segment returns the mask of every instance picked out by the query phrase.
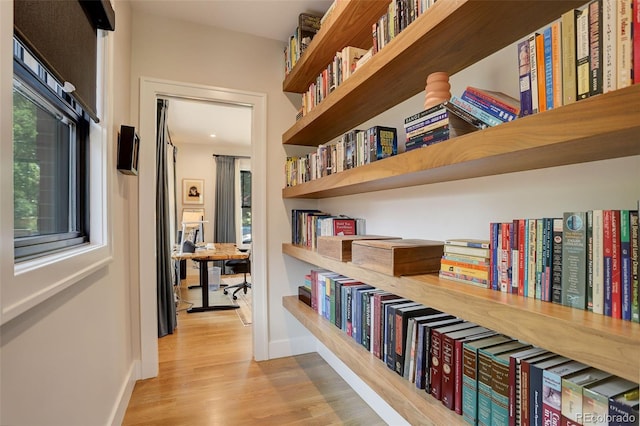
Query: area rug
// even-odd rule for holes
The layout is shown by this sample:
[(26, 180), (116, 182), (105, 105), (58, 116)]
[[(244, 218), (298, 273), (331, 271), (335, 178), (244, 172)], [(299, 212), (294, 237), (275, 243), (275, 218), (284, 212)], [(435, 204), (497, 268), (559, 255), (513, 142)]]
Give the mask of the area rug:
[[(240, 307), (236, 312), (245, 326), (252, 325), (252, 290), (248, 289), (246, 295), (242, 290), (236, 293), (237, 298), (234, 302), (232, 295), (235, 289), (230, 289), (228, 296), (233, 303), (237, 303)], [(221, 283), (229, 286), (242, 283), (244, 279), (244, 275), (237, 275), (233, 276), (222, 276)], [(250, 275), (247, 275), (247, 280), (250, 284), (251, 280)]]
[[(238, 300), (233, 300), (232, 296), (234, 289), (230, 290), (226, 296), (224, 293), (224, 287), (241, 283), (244, 278), (244, 274), (238, 275), (223, 275), (221, 279), (221, 284), (223, 284), (218, 290), (209, 292), (209, 305), (222, 304), (237, 304), (240, 308), (234, 309), (243, 325), (248, 326), (252, 324), (252, 290), (249, 288), (246, 295), (242, 290), (236, 294)], [(187, 287), (198, 284), (198, 278), (195, 274), (187, 277), (182, 283), (180, 287), (180, 296), (177, 302), (177, 309), (179, 313), (184, 311), (193, 306), (202, 306), (202, 293), (200, 287), (190, 288)], [(247, 275), (247, 281), (251, 282), (250, 275)]]

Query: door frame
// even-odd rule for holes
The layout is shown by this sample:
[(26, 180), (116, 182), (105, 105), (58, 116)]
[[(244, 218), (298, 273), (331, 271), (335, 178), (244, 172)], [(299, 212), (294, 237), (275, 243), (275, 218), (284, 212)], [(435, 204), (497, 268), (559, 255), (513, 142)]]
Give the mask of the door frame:
[(244, 105), (252, 108), (251, 150), (253, 183), (252, 202), (254, 208), (252, 212), (252, 281), (253, 319), (252, 328), (253, 358), (257, 361), (268, 359), (268, 336), (267, 281), (266, 200), (267, 116), (266, 112), (267, 98), (266, 94), (142, 77), (140, 83), (139, 128), (140, 142), (138, 183), (139, 187), (138, 222), (140, 353), (140, 379), (158, 376), (157, 296), (156, 249), (155, 220), (148, 220), (156, 217), (155, 207), (156, 167), (155, 161), (157, 98), (174, 97)]

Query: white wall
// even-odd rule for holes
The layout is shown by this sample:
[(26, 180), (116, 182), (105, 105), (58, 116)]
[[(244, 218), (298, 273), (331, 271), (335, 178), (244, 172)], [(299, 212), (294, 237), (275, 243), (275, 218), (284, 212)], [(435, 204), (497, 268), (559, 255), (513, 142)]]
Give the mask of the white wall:
[[(269, 309), (269, 357), (288, 355), (294, 350), (290, 342), (291, 337), (302, 336), (306, 333), (297, 322), (286, 316), (281, 306), (282, 295), (294, 294), (298, 282), (301, 283), (305, 266), (284, 257), (281, 252), (281, 243), (289, 240), (289, 213), (281, 197), (281, 192), (284, 182), (282, 170), (286, 156), (281, 143), (281, 135), (294, 121), (296, 108), (282, 91), (283, 70), (282, 55), (284, 43), (199, 25), (146, 15), (139, 15), (134, 13), (132, 72), (132, 87), (135, 93), (142, 77), (267, 94), (267, 176), (253, 176), (254, 182), (258, 179), (266, 179), (268, 224), (266, 228), (268, 273), (266, 279)], [(138, 115), (138, 99), (132, 98), (133, 114)], [(194, 167), (189, 173), (207, 173)], [(252, 159), (253, 165), (263, 159)], [(292, 279), (282, 279), (290, 274)]]
[[(114, 257), (109, 265), (2, 326), (1, 333), (1, 425), (99, 425), (119, 422), (125, 407), (118, 403), (127, 400), (132, 387), (138, 353), (136, 330), (137, 302), (134, 297), (136, 284), (130, 280), (136, 269), (136, 250), (132, 250), (129, 239), (132, 234), (130, 208), (137, 203), (136, 178), (118, 174), (112, 161), (108, 176), (109, 213)], [(115, 157), (117, 134), (120, 124), (130, 124), (129, 98), (130, 94), (130, 14), (128, 6), (115, 2), (117, 32), (112, 35), (116, 54), (113, 59), (112, 77), (114, 106), (112, 120), (105, 124), (110, 128), (109, 155)], [(2, 1), (0, 5), (0, 40), (2, 44), (1, 79), (2, 106), (0, 110), (2, 126), (2, 161), (3, 179), (2, 196), (11, 195), (11, 187), (6, 187), (5, 170), (11, 170), (11, 126), (3, 124), (11, 121), (11, 64), (6, 46), (12, 35), (12, 2)], [(4, 244), (7, 225), (11, 228), (10, 218), (4, 208), (0, 222)]]

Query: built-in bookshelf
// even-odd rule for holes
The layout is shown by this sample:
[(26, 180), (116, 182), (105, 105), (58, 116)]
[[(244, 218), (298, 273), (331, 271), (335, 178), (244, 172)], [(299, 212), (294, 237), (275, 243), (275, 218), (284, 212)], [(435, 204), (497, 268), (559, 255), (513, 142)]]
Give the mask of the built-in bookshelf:
[[(436, 71), (444, 71), (452, 75), (549, 23), (571, 8), (581, 6), (585, 1), (546, 2), (542, 8), (539, 1), (487, 1), (457, 0), (437, 2), (411, 24), (318, 105), (283, 134), (283, 144), (317, 146), (339, 136), (356, 126), (424, 90), (427, 75)], [(359, 34), (365, 27), (371, 37), (371, 27), (364, 18), (347, 26), (338, 23), (342, 14), (352, 15), (355, 8), (365, 7), (370, 3), (352, 0), (342, 2), (332, 15), (337, 22), (328, 28), (323, 27), (313, 39), (300, 64), (296, 65), (285, 81), (284, 90), (302, 93), (308, 89), (309, 84), (332, 59), (336, 51), (342, 48), (338, 42), (348, 38), (345, 33)], [(295, 87), (285, 83), (293, 78), (307, 82)], [(315, 55), (322, 56), (322, 61), (315, 61)], [(378, 9), (372, 6), (371, 11)]]
[(448, 141), (411, 151), (284, 189), (282, 194), (284, 198), (323, 198), (491, 175), (636, 155), (640, 154), (640, 85), (635, 85), (558, 108), (522, 118), (494, 127), (457, 137)]
[(342, 262), (325, 257), (311, 250), (287, 243), (282, 246), (283, 253), (321, 268), (327, 269), (432, 307), (499, 332), (579, 361), (635, 382), (640, 376), (640, 365), (637, 358), (640, 353), (640, 324), (614, 318), (539, 300), (458, 283), (439, 278), (437, 274), (430, 274), (400, 277), (394, 277), (359, 267), (349, 262)]
[[(283, 198), (326, 198), (469, 178), (640, 155), (640, 84), (452, 139), (448, 141), (283, 189)], [(418, 18), (317, 106), (283, 134), (283, 144), (314, 146), (327, 142), (424, 90), (426, 76), (435, 71), (457, 72), (559, 18), (562, 13), (585, 4), (584, 0), (555, 2), (523, 1), (488, 2), (468, 0), (441, 0)], [(330, 270), (424, 304), (636, 382), (640, 376), (640, 325), (555, 304), (447, 281), (433, 274), (404, 277), (392, 277), (319, 255), (313, 251), (290, 244), (283, 244), (282, 253), (306, 263)], [(392, 371), (311, 309), (292, 296), (283, 298), (285, 308), (407, 420), (414, 423), (462, 424), (461, 418), (440, 406), (440, 402), (411, 388), (411, 384)], [(363, 2), (344, 0), (333, 12), (328, 26), (322, 28), (283, 85), (284, 90), (302, 93), (349, 37), (371, 29), (370, 22), (341, 26)]]

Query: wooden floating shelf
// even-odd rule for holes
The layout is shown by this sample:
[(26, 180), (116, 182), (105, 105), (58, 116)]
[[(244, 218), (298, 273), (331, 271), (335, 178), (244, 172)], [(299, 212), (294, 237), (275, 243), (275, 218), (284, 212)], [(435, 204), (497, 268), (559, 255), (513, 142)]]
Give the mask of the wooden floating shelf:
[(556, 109), (521, 118), (498, 126), (465, 135), (427, 147), (407, 152), (369, 164), (283, 189), (282, 198), (324, 198), (463, 179), (630, 156), (640, 154), (640, 83), (626, 88), (584, 100)]
[(388, 368), (383, 362), (358, 344), (349, 336), (320, 316), (308, 306), (298, 300), (296, 296), (284, 296), (283, 305), (293, 316), (373, 390), (411, 424), (424, 424), (426, 419), (437, 425), (451, 425), (464, 424), (461, 416), (448, 409), (439, 401), (429, 395), (423, 390), (417, 389), (415, 385)]
[[(426, 78), (432, 72), (445, 71), (452, 75), (520, 39), (561, 16), (563, 12), (585, 4), (584, 0), (546, 2), (542, 8), (539, 1), (497, 1), (447, 0), (436, 3), (391, 41), (355, 73), (283, 134), (283, 144), (317, 146), (339, 136), (358, 125), (424, 90)], [(308, 86), (331, 61), (336, 51), (332, 38), (339, 37), (342, 41), (350, 36), (343, 34), (344, 28), (336, 24), (320, 31), (302, 58), (282, 85), (288, 91), (305, 92)], [(335, 20), (348, 20), (359, 3), (367, 3), (352, 0), (337, 12)], [(371, 25), (361, 21), (362, 27), (355, 25), (349, 29), (349, 33), (371, 32)]]
[(282, 247), (283, 253), (316, 266), (327, 269), (435, 308), (510, 336), (544, 348), (635, 382), (640, 375), (640, 324), (634, 323), (538, 300), (457, 283), (439, 278), (431, 274), (406, 277), (392, 277), (358, 267), (348, 262), (341, 262), (325, 257), (305, 248), (285, 243)]

